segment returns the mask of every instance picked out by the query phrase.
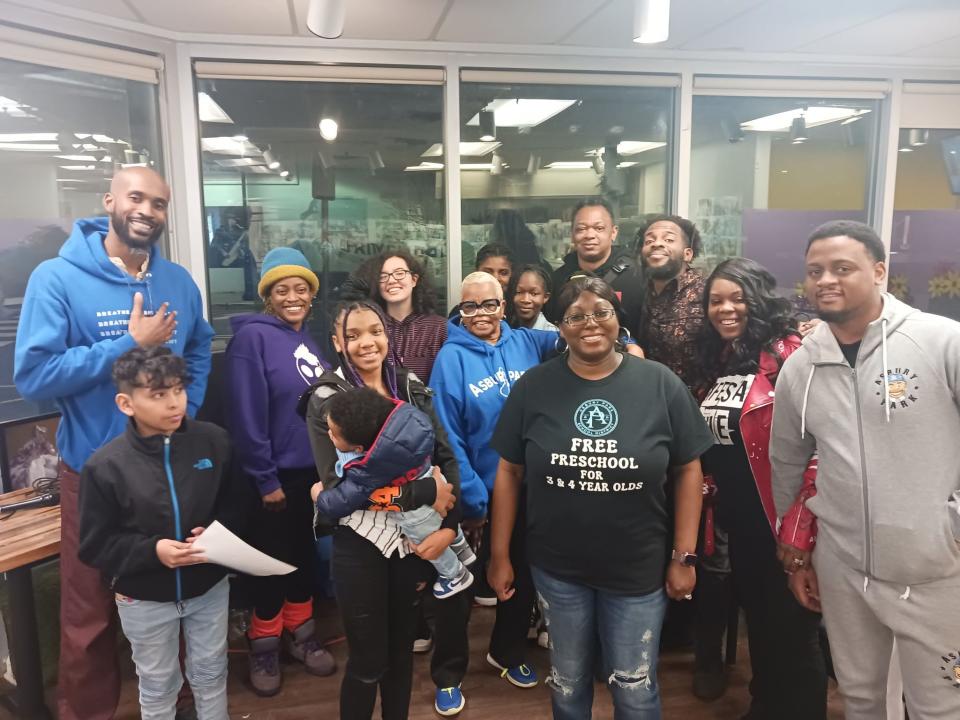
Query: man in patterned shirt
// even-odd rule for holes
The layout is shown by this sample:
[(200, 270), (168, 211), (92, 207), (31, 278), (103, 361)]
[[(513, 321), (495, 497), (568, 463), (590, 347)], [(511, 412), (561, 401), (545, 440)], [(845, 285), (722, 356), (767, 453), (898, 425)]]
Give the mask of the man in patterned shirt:
[(646, 282), (645, 295), (637, 328), (632, 328), (647, 358), (663, 363), (679, 376), (694, 393), (700, 381), (696, 350), (696, 340), (704, 319), (702, 301), (704, 290), (704, 278), (700, 272), (691, 268), (688, 264), (699, 255), (702, 245), (699, 233), (695, 225), (687, 219), (671, 215), (657, 215), (636, 233), (640, 259), (645, 272)]

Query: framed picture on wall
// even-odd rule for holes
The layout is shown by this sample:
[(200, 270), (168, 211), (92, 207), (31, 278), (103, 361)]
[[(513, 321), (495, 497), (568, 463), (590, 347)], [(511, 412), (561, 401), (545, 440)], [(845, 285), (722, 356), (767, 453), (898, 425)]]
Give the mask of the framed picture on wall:
[(0, 484), (3, 492), (32, 487), (37, 480), (57, 477), (59, 454), (56, 444), (56, 433), (60, 418), (59, 412), (37, 417), (0, 423)]

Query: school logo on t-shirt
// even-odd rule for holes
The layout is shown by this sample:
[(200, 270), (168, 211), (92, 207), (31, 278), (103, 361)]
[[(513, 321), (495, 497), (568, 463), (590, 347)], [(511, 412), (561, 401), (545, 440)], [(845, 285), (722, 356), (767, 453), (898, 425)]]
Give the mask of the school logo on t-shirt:
[(590, 437), (600, 437), (610, 434), (617, 426), (619, 417), (616, 408), (608, 401), (601, 399), (594, 399), (582, 403), (575, 411), (574, 420), (577, 430)]

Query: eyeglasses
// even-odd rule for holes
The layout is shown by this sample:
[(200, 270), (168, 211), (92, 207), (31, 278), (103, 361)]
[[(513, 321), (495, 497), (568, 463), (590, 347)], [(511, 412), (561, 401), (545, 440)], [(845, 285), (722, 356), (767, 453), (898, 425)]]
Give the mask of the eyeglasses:
[(412, 271), (405, 269), (397, 269), (388, 273), (380, 273), (378, 277), (379, 283), (383, 284), (392, 279), (399, 282), (404, 280), (409, 275), (413, 275)]
[(602, 323), (613, 318), (616, 314), (615, 310), (611, 309), (602, 309), (590, 314), (573, 314), (562, 319), (562, 322), (571, 327), (580, 327), (586, 324), (591, 317), (597, 324)]
[(480, 313), (489, 315), (496, 313), (501, 306), (502, 301), (498, 299), (486, 299), (479, 303), (473, 302), (464, 302), (460, 304), (459, 312), (462, 317), (473, 317)]

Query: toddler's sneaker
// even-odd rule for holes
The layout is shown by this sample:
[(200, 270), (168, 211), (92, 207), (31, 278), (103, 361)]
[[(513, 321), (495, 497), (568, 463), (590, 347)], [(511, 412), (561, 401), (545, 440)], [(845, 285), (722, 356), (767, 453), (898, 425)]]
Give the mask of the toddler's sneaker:
[(458, 537), (450, 546), (463, 565), (469, 565), (476, 561), (476, 556), (465, 537), (461, 531)]
[(501, 665), (488, 653), (486, 659), (489, 664), (499, 670), (501, 675), (509, 682), (517, 687), (526, 689), (534, 687), (538, 684), (538, 678), (536, 672), (526, 664), (522, 664), (511, 668), (507, 668)]
[(433, 584), (433, 596), (439, 599), (443, 599), (456, 594), (470, 587), (474, 580), (473, 575), (464, 565), (461, 572), (454, 578), (445, 578), (441, 577)]
[(415, 639), (412, 648), (414, 653), (429, 653), (433, 646), (432, 636), (428, 635), (424, 638), (419, 637)]
[(447, 717), (458, 715), (462, 711), (465, 706), (465, 700), (459, 686), (454, 687), (442, 688), (436, 689), (435, 704), (435, 710), (439, 715)]

